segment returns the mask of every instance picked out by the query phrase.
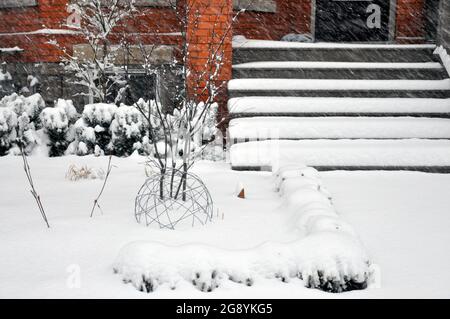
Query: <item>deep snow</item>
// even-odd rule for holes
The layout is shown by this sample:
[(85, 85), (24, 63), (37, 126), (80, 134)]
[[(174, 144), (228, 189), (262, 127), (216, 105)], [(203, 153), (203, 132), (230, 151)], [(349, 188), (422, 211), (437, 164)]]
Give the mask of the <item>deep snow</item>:
[(180, 246), (173, 246), (147, 241), (139, 241), (128, 244), (122, 248), (114, 265), (114, 271), (120, 275), (126, 283), (132, 283), (139, 291), (152, 292), (164, 285), (175, 289), (185, 282), (190, 282), (200, 290), (206, 292), (218, 289), (228, 280), (250, 286), (257, 283), (262, 279), (270, 279), (277, 278), (285, 282), (300, 278), (304, 286), (331, 292), (340, 292), (366, 288), (371, 282), (371, 261), (357, 234), (351, 226), (339, 217), (334, 208), (330, 194), (322, 184), (318, 173), (314, 168), (291, 164), (279, 168), (274, 174), (274, 190), (279, 192), (284, 205), (278, 209), (283, 213), (282, 218), (291, 220), (292, 231), (297, 233), (296, 239), (290, 242), (265, 242), (249, 249), (218, 249), (205, 242), (200, 245), (190, 243)]
[(249, 62), (233, 65), (233, 69), (263, 69), (267, 68), (274, 69), (329, 69), (327, 68), (336, 69), (442, 69), (443, 67), (440, 63), (436, 62), (412, 63), (391, 63), (393, 62), (385, 63), (363, 62), (333, 62), (311, 61), (259, 61), (257, 62)]
[(441, 166), (448, 166), (450, 161), (450, 141), (444, 139), (440, 140), (424, 139), (386, 139), (382, 140), (372, 139), (343, 139), (333, 140), (327, 139), (305, 140), (274, 140), (280, 136), (277, 131), (267, 131), (262, 130), (259, 135), (260, 139), (272, 138), (273, 140), (253, 141), (242, 143), (233, 144), (230, 149), (230, 156), (233, 167), (261, 167), (265, 168), (284, 163), (301, 162), (310, 166), (414, 166), (418, 167)]
[[(246, 249), (267, 241), (287, 242), (296, 237), (293, 228), (281, 207), (279, 195), (273, 190), (273, 178), (269, 172), (231, 172), (228, 164), (201, 162), (193, 171), (202, 177), (211, 191), (217, 209), (213, 223), (206, 226), (174, 232), (145, 227), (136, 223), (133, 214), (133, 199), (145, 177), (142, 157), (113, 158), (114, 168), (100, 203), (105, 214), (98, 213), (89, 219), (90, 208), (103, 180), (68, 181), (64, 178), (70, 164), (87, 165), (95, 169), (106, 168), (107, 157), (75, 157), (47, 158), (34, 156), (29, 159), (37, 190), (40, 194), (51, 225), (51, 229), (46, 229), (32, 198), (18, 157), (0, 157), (0, 265), (0, 297), (113, 297), (150, 298), (173, 297), (205, 298), (228, 297), (310, 298), (433, 297), (450, 297), (448, 287), (450, 283), (450, 259), (446, 245), (450, 241), (448, 208), (450, 199), (447, 195), (450, 176), (418, 173), (342, 172), (321, 173), (323, 181), (333, 195), (333, 201), (342, 218), (352, 224), (366, 245), (373, 261), (380, 266), (381, 287), (341, 294), (329, 294), (316, 290), (304, 288), (299, 280), (295, 279), (286, 284), (274, 279), (261, 280), (249, 287), (230, 282), (211, 293), (202, 293), (188, 283), (174, 291), (162, 288), (151, 294), (140, 293), (130, 285), (124, 285), (119, 276), (112, 273), (112, 264), (122, 245), (137, 240), (152, 240), (171, 245), (188, 242), (199, 243), (205, 242), (221, 248)], [(240, 183), (244, 185), (247, 199), (235, 198), (235, 186)]]
[(233, 79), (228, 82), (228, 90), (239, 90), (244, 91), (248, 90), (259, 91), (270, 90), (275, 91), (279, 90), (283, 91), (290, 90), (312, 90), (316, 91), (327, 90), (331, 91), (340, 90), (371, 90), (375, 91), (380, 90), (392, 91), (405, 90), (409, 91), (420, 90), (450, 90), (450, 79), (434, 80), (375, 80), (321, 79), (297, 79), (263, 78), (244, 78), (240, 79)]
[(262, 117), (240, 118), (231, 120), (229, 127), (229, 131), (231, 139), (256, 139), (261, 136), (270, 137), (270, 132), (275, 132), (280, 139), (306, 139), (329, 138), (333, 139), (346, 138), (372, 138), (376, 139), (387, 138), (395, 139), (400, 138), (414, 138), (445, 139), (450, 137), (450, 120), (441, 118), (394, 117), (306, 117), (283, 117)]
[(406, 113), (410, 114), (415, 113), (450, 113), (450, 99), (434, 99), (412, 98), (355, 98), (323, 97), (315, 97), (311, 98), (305, 97), (263, 97), (253, 96), (249, 97), (231, 98), (228, 102), (228, 110), (233, 115), (242, 113), (259, 114), (290, 114), (315, 113), (358, 113), (370, 115), (370, 113)]

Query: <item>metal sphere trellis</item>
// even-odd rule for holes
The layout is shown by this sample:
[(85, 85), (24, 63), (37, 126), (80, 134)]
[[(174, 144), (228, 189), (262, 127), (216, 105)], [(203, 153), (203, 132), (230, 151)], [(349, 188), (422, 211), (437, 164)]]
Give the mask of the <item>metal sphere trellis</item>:
[[(197, 222), (203, 225), (212, 220), (213, 212), (213, 202), (210, 193), (199, 177), (192, 173), (177, 170), (167, 169), (165, 174), (157, 173), (149, 177), (141, 187), (135, 200), (135, 216), (138, 223), (144, 222), (148, 226), (155, 222), (162, 228), (175, 229), (176, 225), (190, 223), (193, 227)], [(185, 173), (185, 178), (182, 177)]]

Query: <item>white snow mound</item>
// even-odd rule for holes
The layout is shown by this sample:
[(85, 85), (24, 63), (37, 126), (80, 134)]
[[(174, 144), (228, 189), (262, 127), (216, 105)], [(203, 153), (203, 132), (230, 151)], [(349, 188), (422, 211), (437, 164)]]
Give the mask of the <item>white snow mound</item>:
[(147, 241), (138, 241), (130, 243), (122, 248), (114, 264), (114, 272), (120, 274), (125, 283), (132, 283), (139, 291), (152, 292), (160, 285), (166, 285), (175, 290), (180, 283), (186, 281), (191, 283), (201, 291), (208, 292), (218, 288), (225, 279), (250, 286), (257, 283), (260, 278), (277, 278), (287, 283), (291, 278), (300, 278), (306, 287), (317, 288), (331, 292), (340, 292), (368, 287), (370, 273), (370, 262), (364, 248), (352, 227), (338, 216), (332, 204), (331, 197), (322, 184), (315, 169), (302, 166), (284, 166), (275, 175), (276, 189), (280, 191), (287, 213), (294, 230), (298, 235), (297, 239), (287, 243), (266, 242), (252, 249), (240, 250), (228, 250), (200, 244), (173, 246)]

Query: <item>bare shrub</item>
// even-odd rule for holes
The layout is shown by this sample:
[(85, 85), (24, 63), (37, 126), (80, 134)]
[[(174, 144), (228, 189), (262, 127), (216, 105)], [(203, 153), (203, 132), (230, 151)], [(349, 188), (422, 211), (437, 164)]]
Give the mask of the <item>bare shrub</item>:
[(105, 177), (105, 173), (103, 169), (100, 169), (96, 170), (85, 165), (78, 167), (76, 165), (72, 164), (73, 165), (70, 165), (68, 170), (65, 176), (65, 178), (71, 181), (76, 181), (84, 179), (104, 179)]

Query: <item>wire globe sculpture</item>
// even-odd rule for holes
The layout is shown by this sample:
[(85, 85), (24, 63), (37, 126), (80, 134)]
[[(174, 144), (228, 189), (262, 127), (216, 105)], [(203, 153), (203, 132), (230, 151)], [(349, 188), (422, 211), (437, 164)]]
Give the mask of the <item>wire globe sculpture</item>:
[(141, 187), (135, 200), (135, 216), (138, 223), (145, 223), (146, 226), (156, 223), (159, 227), (174, 230), (176, 227), (189, 225), (194, 226), (198, 224), (204, 225), (213, 218), (213, 202), (210, 194), (207, 188), (198, 176), (192, 173), (185, 173), (187, 178), (183, 178), (183, 172), (179, 170), (167, 169), (165, 174), (157, 173), (149, 177)]

